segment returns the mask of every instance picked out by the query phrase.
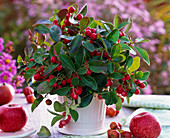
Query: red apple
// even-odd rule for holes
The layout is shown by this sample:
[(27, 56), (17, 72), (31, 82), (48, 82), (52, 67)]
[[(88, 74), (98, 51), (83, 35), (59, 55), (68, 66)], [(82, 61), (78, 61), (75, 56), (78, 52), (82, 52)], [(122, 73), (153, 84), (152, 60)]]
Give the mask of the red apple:
[(23, 105), (19, 105), (13, 104), (11, 105), (4, 105), (0, 107), (0, 129), (5, 132), (12, 132), (17, 131), (21, 129), (26, 125), (27, 121), (28, 118), (25, 110), (22, 106)]
[(13, 87), (13, 86), (10, 85), (10, 84), (2, 83), (4, 84), (0, 84), (0, 105), (3, 105), (9, 103), (11, 100), (12, 102), (13, 96), (14, 98), (15, 91)]
[(35, 98), (33, 94), (29, 95), (28, 96), (27, 94), (26, 99), (28, 103), (34, 103), (32, 102), (36, 99)]
[(34, 89), (29, 86), (28, 86), (24, 88), (23, 91), (24, 95), (26, 96), (34, 93)]
[(160, 135), (161, 131), (161, 127), (158, 121), (155, 117), (155, 116), (148, 112), (143, 112), (139, 114), (138, 114), (131, 119), (129, 128), (133, 136), (139, 138), (145, 138), (143, 137), (152, 138), (156, 138)]

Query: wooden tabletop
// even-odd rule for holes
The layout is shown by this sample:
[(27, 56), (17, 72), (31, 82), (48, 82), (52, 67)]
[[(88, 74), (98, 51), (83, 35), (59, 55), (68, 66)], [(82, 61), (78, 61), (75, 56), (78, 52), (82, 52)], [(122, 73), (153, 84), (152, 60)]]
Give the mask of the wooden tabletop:
[[(53, 115), (51, 115), (48, 111), (47, 113), (47, 108), (50, 109), (54, 108), (53, 107), (53, 104), (49, 106), (45, 104), (45, 100), (40, 104), (38, 108), (36, 108), (32, 114), (31, 109), (31, 104), (28, 104), (24, 95), (25, 94), (16, 94), (14, 98), (11, 103), (20, 104), (24, 106), (28, 113), (29, 120), (28, 121), (28, 122), (36, 131), (35, 133), (31, 135), (26, 137), (27, 138), (38, 138), (37, 132), (39, 132), (40, 129), (42, 125), (48, 127), (51, 133), (51, 138), (59, 138), (69, 136), (67, 135), (60, 134), (57, 130), (57, 124), (52, 127), (50, 126)], [(111, 122), (115, 121), (116, 122), (120, 122), (124, 117), (125, 119), (130, 115), (131, 115), (134, 110), (135, 109), (129, 108), (127, 108), (123, 107), (118, 115), (114, 117), (110, 118), (111, 117), (106, 117), (105, 122), (105, 127), (109, 129), (109, 126)], [(55, 100), (56, 97), (55, 96), (51, 97)], [(97, 138), (97, 136), (90, 136), (92, 137)]]

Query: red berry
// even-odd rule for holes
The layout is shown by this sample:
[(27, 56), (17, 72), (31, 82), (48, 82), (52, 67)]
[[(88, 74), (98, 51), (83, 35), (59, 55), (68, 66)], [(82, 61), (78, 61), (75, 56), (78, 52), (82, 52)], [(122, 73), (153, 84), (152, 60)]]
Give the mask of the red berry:
[(91, 56), (95, 56), (97, 52), (95, 49), (92, 53), (91, 51), (90, 54)]
[(38, 73), (37, 73), (34, 75), (34, 79), (38, 81), (39, 80), (41, 80), (41, 75)]
[(33, 102), (35, 99), (34, 95), (32, 94), (28, 95), (27, 94), (26, 99), (28, 103), (33, 103)]
[(50, 76), (49, 74), (49, 79), (55, 78), (53, 77), (55, 76), (51, 74)]
[(56, 67), (57, 71), (61, 71), (62, 69), (62, 65), (60, 65)]
[(108, 79), (107, 82), (106, 87), (111, 86), (113, 84), (112, 80)]
[(67, 13), (66, 17), (67, 21), (68, 19), (69, 21), (70, 13)]
[(78, 88), (76, 89), (75, 90), (75, 94), (80, 95), (82, 92), (82, 90)]
[(121, 138), (132, 138), (132, 136), (131, 132), (127, 131), (123, 131), (121, 134)]
[(102, 53), (98, 52), (97, 51), (96, 56), (101, 56), (101, 54)]
[(127, 73), (127, 75), (125, 75), (125, 79), (128, 80), (130, 79), (130, 77)]
[(61, 89), (63, 87), (60, 85), (58, 85), (56, 89)]
[(50, 79), (45, 80), (47, 81), (48, 84), (50, 80)]
[(78, 14), (77, 19), (77, 20), (81, 20), (83, 17), (83, 15), (82, 14)]
[(92, 30), (90, 29), (92, 28), (88, 27), (84, 30)]
[(64, 44), (68, 44), (71, 40), (65, 39), (63, 41)]
[(94, 33), (96, 33), (96, 30), (97, 29), (93, 28), (90, 30)]
[(135, 84), (137, 85), (140, 84), (140, 80), (135, 80)]
[(49, 99), (47, 99), (46, 102), (47, 105), (51, 105), (52, 103), (53, 102)]
[(71, 120), (71, 116), (69, 114), (66, 120)]
[(139, 89), (136, 89), (135, 92), (136, 96), (137, 95), (140, 93)]
[(71, 87), (74, 85), (70, 84), (70, 88)]
[(124, 91), (120, 94), (124, 97), (128, 96), (127, 95), (127, 92)]
[(70, 7), (69, 10), (70, 13), (72, 13), (76, 10), (75, 9), (74, 7)]
[(90, 36), (92, 34), (91, 29), (90, 31), (89, 29), (85, 31), (85, 35), (88, 36)]
[(98, 97), (99, 100), (102, 100), (103, 99), (101, 94), (99, 94)]
[(61, 84), (64, 86), (67, 84), (66, 80), (62, 80)]
[(90, 42), (92, 45), (94, 43), (91, 39)]
[(71, 78), (67, 78), (66, 81), (67, 83), (71, 83)]
[(66, 26), (64, 23), (61, 28), (63, 31)]
[(125, 77), (121, 79), (123, 82), (127, 79)]
[(144, 83), (140, 83), (139, 86), (141, 89), (145, 88), (145, 84)]
[(109, 58), (109, 56), (105, 50), (103, 54), (103, 55), (105, 58)]
[(120, 114), (119, 113), (119, 111), (116, 111), (116, 115)]
[(91, 71), (89, 70), (87, 70), (86, 73), (86, 75), (90, 76), (91, 75)]
[(51, 61), (52, 63), (56, 63), (57, 61), (57, 57), (53, 56), (52, 58), (51, 56)]
[(24, 88), (23, 91), (23, 92), (25, 96), (30, 95), (34, 93), (34, 89), (32, 87), (28, 86)]
[(67, 124), (66, 121), (67, 120), (62, 120), (61, 119), (60, 124), (62, 124), (62, 126), (65, 126)]
[(116, 109), (111, 107), (108, 108), (109, 112), (108, 110), (108, 116), (113, 117), (116, 115)]
[(61, 114), (65, 117), (66, 116), (66, 112), (64, 112)]
[(53, 20), (53, 24), (56, 25), (58, 24), (58, 22), (55, 18), (55, 20)]
[(59, 128), (63, 128), (63, 126), (60, 122), (59, 124)]
[(57, 87), (57, 82), (56, 82), (51, 86), (53, 87)]
[(97, 36), (95, 33), (92, 33), (90, 36), (91, 40), (96, 40)]
[(70, 96), (71, 98), (77, 100), (78, 99), (78, 95), (72, 92), (71, 91)]
[(28, 62), (34, 61), (34, 59), (32, 58), (28, 60), (30, 61)]
[(113, 122), (110, 124), (110, 128), (114, 130), (115, 129), (120, 129), (120, 127), (119, 127), (117, 122)]
[(70, 26), (71, 24), (68, 20), (64, 20), (64, 22), (66, 26)]
[(106, 115), (110, 114), (109, 113), (109, 107), (106, 107)]
[(27, 68), (26, 66), (25, 71), (29, 70), (28, 66)]
[(119, 95), (120, 94), (123, 92), (123, 88), (122, 87), (118, 87), (116, 91)]

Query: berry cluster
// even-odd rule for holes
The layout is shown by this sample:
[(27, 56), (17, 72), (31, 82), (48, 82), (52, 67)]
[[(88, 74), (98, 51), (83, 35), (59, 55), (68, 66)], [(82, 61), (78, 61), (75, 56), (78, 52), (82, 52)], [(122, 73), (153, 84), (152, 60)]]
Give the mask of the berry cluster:
[(108, 136), (108, 138), (114, 138), (112, 137), (117, 138), (119, 138), (121, 135), (121, 138), (132, 138), (132, 136), (131, 132), (127, 131), (121, 130), (122, 127), (120, 123), (118, 122), (113, 122), (110, 124), (110, 128), (107, 132)]
[(23, 93), (25, 96), (28, 103), (34, 103), (32, 102), (36, 99), (35, 98), (33, 94), (34, 94), (34, 89), (29, 86), (28, 86), (23, 89)]
[[(71, 120), (71, 116), (69, 114), (66, 119), (60, 120), (59, 124), (59, 128), (63, 128), (63, 126), (67, 125), (70, 121)], [(66, 112), (64, 112), (62, 113), (63, 117), (66, 117)]]

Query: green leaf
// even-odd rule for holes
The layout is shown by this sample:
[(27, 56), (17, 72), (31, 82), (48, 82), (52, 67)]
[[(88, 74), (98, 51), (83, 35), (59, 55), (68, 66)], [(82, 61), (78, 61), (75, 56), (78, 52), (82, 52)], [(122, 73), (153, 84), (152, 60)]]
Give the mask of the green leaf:
[(87, 4), (85, 4), (80, 10), (78, 14), (83, 14), (81, 15), (85, 16), (87, 12)]
[(113, 72), (115, 73), (109, 74), (109, 78), (110, 76), (111, 78), (119, 80), (119, 79), (123, 78), (123, 75), (122, 74), (118, 72)]
[(98, 76), (97, 73), (94, 77), (95, 81), (96, 80), (98, 87), (103, 88), (106, 86), (107, 82), (107, 76), (103, 74), (99, 74)]
[(77, 72), (79, 75), (83, 75), (87, 72), (87, 68), (79, 68), (81, 69), (77, 70)]
[(38, 98), (34, 100), (31, 107), (31, 111), (33, 112), (34, 111), (37, 106), (38, 108), (38, 106), (43, 100), (43, 98)]
[(80, 21), (80, 30), (82, 31), (87, 27), (90, 22), (90, 21), (89, 17), (83, 17)]
[(86, 48), (88, 51), (93, 52), (95, 49), (94, 45), (87, 41), (83, 41), (82, 46)]
[(80, 47), (82, 43), (82, 39), (83, 39), (81, 35), (77, 35), (76, 38), (75, 36), (71, 43), (70, 45), (71, 45), (70, 53), (75, 53)]
[(69, 111), (70, 109), (70, 114), (74, 121), (76, 122), (78, 119), (79, 115), (77, 111), (76, 110), (72, 110), (70, 107)]
[(137, 86), (136, 85), (134, 81), (132, 84), (132, 86), (130, 92), (134, 93), (136, 89)]
[(79, 84), (79, 79), (76, 77), (72, 79), (71, 82), (72, 85), (75, 86)]
[(92, 60), (94, 61), (90, 61), (88, 62), (90, 70), (96, 73), (99, 73), (105, 71), (107, 68), (107, 64), (102, 61), (98, 60)]
[(113, 43), (117, 43), (116, 42), (119, 38), (119, 30), (115, 29), (111, 32), (110, 32), (106, 38), (106, 40), (111, 41), (113, 41)]
[(64, 9), (60, 10), (57, 14), (57, 16), (62, 20), (67, 16), (65, 15), (69, 12), (68, 11), (67, 9)]
[(85, 55), (85, 49), (84, 48), (80, 48), (77, 52), (75, 56), (75, 61), (79, 68), (81, 67), (84, 61)]
[(128, 22), (130, 22), (127, 26), (125, 30), (125, 33), (127, 33), (130, 29), (132, 25), (132, 17), (129, 17)]
[(32, 61), (28, 63), (27, 66), (29, 68), (33, 67), (33, 66), (37, 64), (33, 61)]
[(144, 80), (147, 80), (149, 78), (150, 72), (144, 72), (143, 75), (143, 77), (141, 78), (138, 79), (142, 81)]
[(57, 54), (58, 55), (59, 55), (63, 47), (63, 43), (62, 42), (58, 42), (55, 46), (55, 51)]
[(43, 81), (45, 82), (40, 83), (40, 85), (38, 85), (37, 89), (37, 93), (40, 94), (45, 94), (49, 92), (54, 88), (52, 87), (50, 87), (47, 82), (48, 81)]
[(130, 68), (133, 63), (133, 59), (130, 55), (127, 59), (126, 63), (125, 68), (126, 69)]
[(109, 61), (108, 66), (108, 70), (110, 73), (114, 73), (112, 72), (116, 70), (119, 69), (119, 64), (118, 63), (114, 63), (110, 61)]
[(117, 97), (116, 110), (117, 111), (119, 111), (122, 107), (122, 102), (120, 97)]
[(125, 26), (131, 22), (124, 22), (120, 24), (117, 29), (121, 29)]
[(127, 37), (123, 36), (122, 35), (119, 39), (121, 43), (127, 42), (128, 43), (129, 43), (129, 39)]
[(133, 62), (129, 69), (130, 72), (132, 72), (136, 70), (140, 67), (140, 59), (137, 55), (137, 57), (133, 58)]
[(43, 64), (42, 60), (43, 62), (42, 54), (40, 53), (35, 53), (34, 52), (33, 57), (36, 63), (43, 65), (41, 64)]
[(52, 119), (51, 126), (52, 126), (58, 121), (63, 118), (63, 115), (59, 115), (59, 113), (57, 116)]
[(64, 88), (57, 89), (50, 93), (51, 95), (56, 94), (60, 96), (64, 96), (68, 94), (70, 91), (71, 87), (62, 87)]
[(57, 112), (62, 112), (66, 110), (64, 106), (60, 103), (57, 101), (55, 101), (54, 104), (54, 110)]
[(140, 38), (136, 38), (135, 41), (135, 43), (144, 42), (150, 42), (150, 40), (148, 39)]
[(114, 27), (117, 28), (118, 28), (119, 25), (122, 21), (121, 17), (119, 15), (115, 15), (114, 18)]
[(23, 60), (21, 56), (22, 55), (18, 55), (17, 59), (17, 63), (21, 66), (23, 65)]
[(59, 114), (48, 109), (46, 110), (53, 115), (59, 115)]
[(52, 80), (51, 78), (48, 84), (50, 86), (55, 85), (53, 84), (57, 81), (56, 78), (52, 78)]
[(136, 47), (136, 49), (145, 62), (149, 65), (150, 65), (149, 57), (148, 54), (144, 49), (134, 46), (135, 49)]
[(39, 132), (36, 134), (40, 137), (50, 137), (51, 135), (50, 131), (49, 130), (46, 126), (41, 126), (41, 128)]
[(49, 28), (48, 28), (44, 25), (40, 24), (36, 26), (35, 25), (34, 31), (37, 31), (35, 32), (45, 34), (50, 32)]
[(95, 23), (100, 26), (104, 29), (106, 30), (106, 26), (105, 28), (104, 24), (97, 20), (94, 20)]
[(120, 44), (117, 44), (113, 46), (111, 53), (111, 57), (113, 58), (117, 57), (117, 56), (120, 52), (121, 47)]
[(129, 50), (131, 50), (131, 48), (127, 45), (123, 43), (120, 43), (122, 49)]
[(88, 93), (88, 94), (82, 97), (81, 98), (81, 103), (79, 105), (80, 108), (83, 108), (88, 106), (91, 102), (93, 98), (93, 94), (92, 93)]
[(53, 25), (50, 29), (50, 35), (53, 40), (57, 42), (60, 40), (60, 36), (62, 35), (62, 31), (61, 28), (55, 25)]
[(94, 90), (97, 90), (98, 86), (97, 87), (97, 83), (93, 77), (86, 75), (82, 76), (80, 76), (80, 77), (85, 84)]
[(73, 62), (68, 55), (62, 54), (58, 56), (60, 57), (59, 58), (63, 64), (64, 64), (74, 71), (75, 71), (75, 67)]
[(135, 78), (138, 79), (142, 78), (143, 76), (143, 72), (142, 71), (138, 71), (136, 74)]
[[(27, 46), (24, 48), (24, 52), (25, 56), (28, 56), (30, 58), (33, 52), (33, 48), (31, 46)], [(22, 58), (21, 57), (21, 59), (22, 59)]]
[(115, 62), (120, 63), (118, 62), (122, 62), (127, 58), (123, 55), (122, 54), (118, 55), (115, 59), (112, 60)]
[(117, 100), (117, 95), (115, 89), (114, 90), (107, 93), (106, 97), (105, 102), (107, 106), (109, 105), (116, 104), (118, 99)]
[(40, 24), (52, 24), (52, 22), (50, 20), (46, 19), (42, 19), (36, 22), (36, 23), (32, 25), (33, 27)]
[(30, 69), (26, 71), (24, 75), (25, 80), (28, 82), (30, 78), (31, 79), (33, 77), (36, 72), (36, 70), (34, 69)]
[(58, 65), (59, 64), (51, 64), (47, 69), (44, 74), (45, 76), (55, 69)]

